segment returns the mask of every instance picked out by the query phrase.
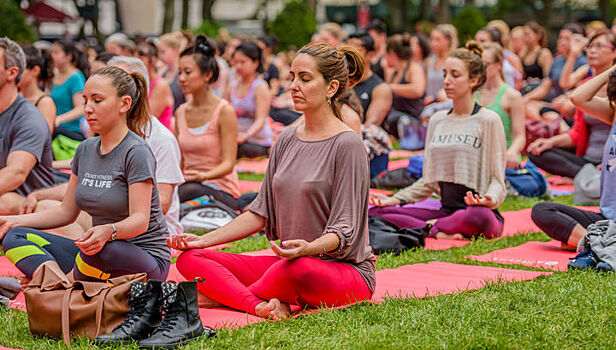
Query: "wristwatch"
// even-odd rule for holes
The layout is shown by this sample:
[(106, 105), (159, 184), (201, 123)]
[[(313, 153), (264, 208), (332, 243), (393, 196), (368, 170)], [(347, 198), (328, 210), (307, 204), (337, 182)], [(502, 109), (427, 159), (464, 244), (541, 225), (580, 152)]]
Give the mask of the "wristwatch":
[(114, 224), (115, 223), (111, 223), (112, 230), (113, 230), (112, 234), (110, 238), (110, 241), (116, 240), (117, 236), (117, 230)]

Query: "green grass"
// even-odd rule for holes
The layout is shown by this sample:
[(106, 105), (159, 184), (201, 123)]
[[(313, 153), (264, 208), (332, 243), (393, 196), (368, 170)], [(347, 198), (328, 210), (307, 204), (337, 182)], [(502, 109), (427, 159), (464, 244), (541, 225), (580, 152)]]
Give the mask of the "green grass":
[(238, 173), (238, 176), (239, 180), (246, 181), (258, 181), (260, 182), (264, 180), (264, 174), (248, 173)]
[[(614, 291), (615, 275), (590, 272), (556, 273), (527, 282), (509, 283), (494, 283), (480, 290), (422, 299), (390, 300), (380, 305), (361, 304), (341, 310), (300, 317), (282, 322), (264, 322), (233, 331), (219, 330), (217, 338), (193, 343), (185, 349), (279, 349), (411, 349), (612, 349), (616, 340), (616, 295)], [(377, 269), (395, 268), (407, 264), (441, 261), (464, 264), (498, 266), (508, 268), (531, 269), (521, 266), (476, 262), (464, 259), (469, 255), (477, 255), (535, 240), (548, 241), (548, 237), (541, 232), (493, 240), (480, 239), (466, 246), (442, 251), (415, 250), (404, 252), (398, 256), (384, 254), (378, 260)], [(32, 337), (28, 331), (27, 314), (13, 310), (0, 310), (0, 345), (25, 349), (67, 349), (62, 342)], [(225, 250), (236, 253), (265, 249), (270, 245), (265, 236), (257, 235), (232, 244)], [(508, 199), (503, 206), (507, 208), (519, 209), (530, 207), (536, 202), (523, 199)], [(84, 339), (73, 341), (72, 349), (92, 349), (97, 348)], [(570, 196), (556, 198), (559, 202), (570, 203)]]

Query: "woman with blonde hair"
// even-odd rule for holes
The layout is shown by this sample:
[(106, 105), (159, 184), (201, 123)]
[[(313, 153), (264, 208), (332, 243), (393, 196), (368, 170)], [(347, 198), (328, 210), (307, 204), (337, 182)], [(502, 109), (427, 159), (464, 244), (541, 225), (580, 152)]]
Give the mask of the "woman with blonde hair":
[(452, 24), (439, 24), (430, 32), (431, 54), (426, 60), (426, 68), (427, 82), (424, 100), (424, 105), (426, 106), (421, 114), (422, 117), (428, 118), (433, 114), (438, 111), (451, 108), (451, 102), (447, 97), (443, 87), (443, 74), (442, 70), (445, 62), (450, 52), (458, 47), (458, 39), (457, 30)]

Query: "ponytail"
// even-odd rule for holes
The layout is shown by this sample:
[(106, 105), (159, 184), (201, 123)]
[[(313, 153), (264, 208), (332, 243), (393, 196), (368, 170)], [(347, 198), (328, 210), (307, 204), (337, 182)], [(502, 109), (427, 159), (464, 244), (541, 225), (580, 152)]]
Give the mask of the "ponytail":
[(145, 137), (144, 129), (149, 121), (151, 113), (149, 108), (147, 86), (144, 77), (138, 73), (128, 73), (122, 69), (117, 67), (105, 67), (96, 71), (93, 75), (98, 75), (106, 77), (110, 79), (118, 97), (129, 96), (132, 101), (130, 109), (126, 116), (126, 122), (129, 129), (144, 139)]
[(355, 48), (348, 46), (344, 46), (336, 48), (320, 42), (314, 42), (306, 45), (299, 50), (296, 56), (300, 54), (306, 54), (310, 56), (315, 60), (318, 71), (322, 74), (327, 84), (333, 80), (339, 80), (339, 85), (338, 89), (328, 102), (335, 116), (342, 121), (342, 116), (340, 108), (340, 99), (343, 95), (346, 89), (355, 85), (360, 81), (364, 73), (365, 63), (362, 57)]

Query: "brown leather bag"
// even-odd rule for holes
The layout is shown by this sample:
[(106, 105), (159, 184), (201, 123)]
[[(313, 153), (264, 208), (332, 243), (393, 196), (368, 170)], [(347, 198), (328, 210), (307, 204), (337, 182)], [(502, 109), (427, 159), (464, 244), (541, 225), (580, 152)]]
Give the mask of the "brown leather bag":
[(70, 344), (70, 338), (85, 334), (88, 338), (93, 339), (100, 334), (108, 334), (118, 325), (123, 322), (128, 311), (128, 295), (131, 283), (135, 281), (146, 282), (146, 273), (127, 275), (109, 279), (105, 282), (74, 281), (65, 274), (55, 262), (47, 262), (39, 267), (35, 272), (32, 280), (24, 290), (30, 331), (34, 335), (46, 336), (59, 339), (63, 338), (66, 344)]

